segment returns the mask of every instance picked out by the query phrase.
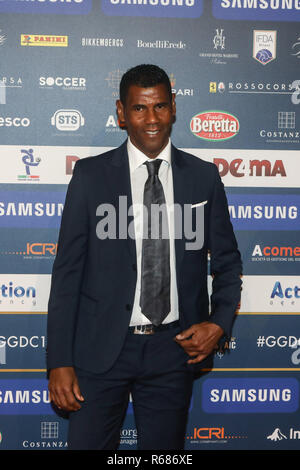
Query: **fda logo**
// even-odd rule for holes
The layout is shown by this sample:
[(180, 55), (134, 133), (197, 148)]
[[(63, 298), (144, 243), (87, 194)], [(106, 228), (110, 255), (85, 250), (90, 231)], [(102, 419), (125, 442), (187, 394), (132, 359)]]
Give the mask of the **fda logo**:
[(73, 132), (78, 130), (82, 126), (84, 126), (85, 122), (84, 118), (79, 110), (64, 110), (60, 109), (62, 110), (57, 110), (51, 118), (51, 125), (55, 126), (59, 131), (71, 131)]

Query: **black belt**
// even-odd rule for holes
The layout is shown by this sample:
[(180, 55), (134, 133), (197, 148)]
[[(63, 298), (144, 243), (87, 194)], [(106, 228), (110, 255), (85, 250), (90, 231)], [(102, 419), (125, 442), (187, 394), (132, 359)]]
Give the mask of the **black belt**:
[(137, 334), (148, 335), (163, 331), (170, 329), (176, 328), (180, 326), (178, 319), (177, 321), (159, 325), (160, 326), (155, 326), (151, 324), (140, 325), (129, 327), (129, 331), (133, 334)]

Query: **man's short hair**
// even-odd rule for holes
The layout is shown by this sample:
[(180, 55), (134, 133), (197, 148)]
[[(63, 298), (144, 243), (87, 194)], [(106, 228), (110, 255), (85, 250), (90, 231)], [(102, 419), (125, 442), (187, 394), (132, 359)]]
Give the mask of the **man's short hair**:
[(138, 86), (145, 88), (152, 87), (162, 84), (165, 85), (171, 101), (172, 99), (172, 90), (170, 80), (168, 76), (164, 70), (159, 67), (155, 65), (149, 64), (141, 64), (130, 69), (123, 75), (120, 84), (120, 99), (123, 105), (125, 104), (129, 88), (133, 85)]

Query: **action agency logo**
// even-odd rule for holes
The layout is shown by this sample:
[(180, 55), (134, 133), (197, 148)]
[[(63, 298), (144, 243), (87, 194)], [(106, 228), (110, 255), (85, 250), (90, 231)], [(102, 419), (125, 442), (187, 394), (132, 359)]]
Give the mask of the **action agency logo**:
[(85, 125), (85, 120), (80, 111), (72, 109), (61, 109), (57, 110), (51, 118), (51, 125), (56, 127), (58, 131), (73, 132), (78, 131), (80, 127)]
[(277, 31), (267, 31), (253, 30), (253, 58), (263, 65), (265, 65), (272, 61), (276, 58), (276, 43)]
[(270, 294), (270, 305), (274, 305), (278, 304), (281, 306), (295, 306), (300, 304), (300, 284), (294, 284), (292, 285), (288, 284), (288, 280), (283, 281), (285, 282), (276, 281), (273, 286), (272, 290)]
[(161, 17), (196, 18), (202, 16), (203, 6), (203, 0), (102, 0), (102, 11), (109, 16), (128, 16), (151, 17)]
[(57, 47), (68, 47), (68, 36), (45, 35), (22, 34), (21, 35), (21, 46), (34, 46)]
[(238, 134), (240, 127), (238, 119), (233, 115), (223, 111), (204, 111), (194, 116), (191, 120), (190, 125), (190, 129), (193, 134), (197, 137), (204, 140), (213, 141), (222, 141), (230, 139), (234, 137)]
[(227, 432), (223, 426), (221, 427), (194, 427), (189, 436), (188, 434), (185, 438), (189, 444), (204, 444), (208, 443), (225, 444), (232, 440), (243, 439), (247, 439), (247, 436), (245, 435), (229, 432)]

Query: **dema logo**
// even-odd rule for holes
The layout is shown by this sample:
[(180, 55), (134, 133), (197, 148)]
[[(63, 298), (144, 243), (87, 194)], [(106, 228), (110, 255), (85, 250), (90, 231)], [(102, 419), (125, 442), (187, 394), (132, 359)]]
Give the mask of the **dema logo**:
[(227, 379), (208, 379), (203, 383), (202, 406), (204, 411), (208, 413), (287, 413), (297, 411), (299, 399), (299, 384), (297, 380), (293, 378), (256, 378), (234, 379), (229, 378)]
[(203, 0), (102, 0), (102, 9), (105, 14), (109, 16), (130, 16), (153, 17), (163, 17), (196, 18), (202, 16), (203, 6)]
[(92, 0), (33, 0), (29, 1), (17, 0), (1, 0), (0, 5), (0, 12), (10, 12), (34, 14), (64, 14), (68, 15), (77, 14), (88, 14), (91, 10), (92, 4)]

